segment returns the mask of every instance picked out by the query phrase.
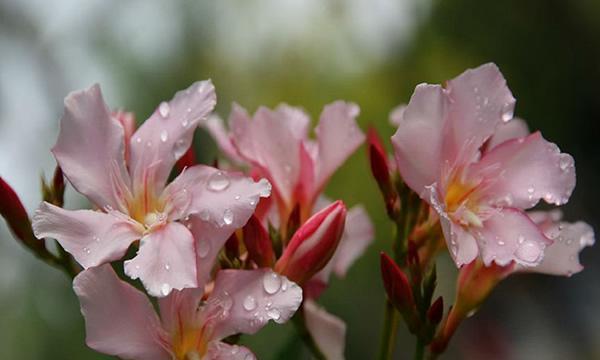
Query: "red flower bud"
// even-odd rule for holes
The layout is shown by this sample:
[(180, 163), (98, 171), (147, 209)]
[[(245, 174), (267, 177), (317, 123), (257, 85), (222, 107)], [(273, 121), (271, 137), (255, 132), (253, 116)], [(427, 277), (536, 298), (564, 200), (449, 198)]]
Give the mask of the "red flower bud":
[(385, 253), (381, 252), (380, 257), (380, 263), (383, 282), (388, 298), (401, 313), (412, 313), (415, 306), (413, 295), (409, 281), (407, 277), (397, 264)]
[(346, 208), (343, 202), (337, 201), (310, 217), (295, 233), (285, 249), (281, 257), (277, 262), (274, 269), (281, 274), (286, 276), (291, 280), (302, 285), (327, 264), (333, 255), (341, 238), (345, 224), (346, 214)]
[(440, 295), (435, 301), (429, 308), (427, 312), (427, 317), (430, 324), (437, 325), (442, 319), (444, 311), (444, 306), (443, 299)]
[(272, 267), (275, 261), (275, 256), (270, 237), (267, 231), (260, 222), (257, 217), (253, 215), (248, 221), (246, 225), (243, 228), (243, 240), (248, 252), (249, 259), (253, 261), (260, 267)]
[(387, 211), (389, 216), (395, 218), (399, 210), (399, 204), (397, 192), (395, 190), (391, 179), (387, 156), (386, 152), (380, 138), (375, 129), (371, 127), (368, 132), (367, 138), (368, 144), (368, 150), (371, 172), (377, 183), (384, 198)]
[(180, 172), (186, 167), (190, 167), (197, 164), (197, 163), (195, 155), (193, 148), (193, 144), (182, 156), (176, 163), (175, 165), (176, 169)]

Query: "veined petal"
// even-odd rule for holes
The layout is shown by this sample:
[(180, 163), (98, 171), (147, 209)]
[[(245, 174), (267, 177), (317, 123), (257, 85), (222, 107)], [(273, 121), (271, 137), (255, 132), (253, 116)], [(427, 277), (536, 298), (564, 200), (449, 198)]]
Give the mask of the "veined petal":
[(124, 128), (111, 114), (104, 101), (101, 92), (100, 88), (97, 84), (87, 89), (71, 93), (64, 100), (64, 112), (61, 122), (60, 132), (57, 142), (52, 151), (65, 175), (78, 192), (82, 193), (101, 209), (109, 206), (124, 211), (123, 194), (128, 191), (129, 178), (124, 161)]
[(74, 280), (73, 287), (75, 292), (79, 298), (81, 306), (81, 311), (85, 319), (86, 331), (86, 344), (93, 349), (103, 353), (128, 359), (143, 360), (170, 360), (171, 356), (167, 350), (169, 346), (167, 335), (161, 327), (159, 319), (147, 297), (141, 292), (117, 277), (109, 264), (93, 268), (82, 271)]
[(232, 345), (219, 341), (212, 341), (209, 345), (205, 359), (208, 360), (255, 360), (256, 358), (254, 354), (247, 347), (238, 345)]
[(402, 118), (399, 122), (397, 131), (392, 138), (392, 143), (394, 147), (396, 162), (402, 178), (416, 193), (421, 195), (426, 187), (438, 181), (441, 173), (441, 153), (444, 123), (448, 105), (448, 101), (442, 87), (438, 85), (419, 84), (416, 88), (406, 108), (402, 113)]
[(32, 226), (37, 239), (46, 237), (56, 239), (64, 249), (72, 255), (79, 264), (86, 268), (96, 266), (122, 258), (130, 244), (141, 237), (139, 230), (139, 225), (125, 215), (115, 211), (109, 213), (87, 210), (66, 210), (43, 201), (33, 218)]
[(206, 304), (201, 310), (205, 324), (210, 324), (214, 330), (212, 340), (218, 340), (237, 333), (254, 334), (271, 320), (277, 323), (284, 323), (295, 313), (302, 301), (302, 290), (299, 286), (269, 269), (259, 269), (255, 270), (220, 270), (215, 281), (215, 287)]
[(573, 159), (569, 154), (561, 153), (556, 145), (545, 140), (540, 133), (536, 132), (526, 137), (507, 141), (485, 154), (479, 162), (473, 165), (470, 171), (475, 177), (482, 173), (489, 180), (489, 184), (484, 191), (483, 195), (492, 203), (506, 203), (510, 198), (510, 206), (523, 209), (531, 208), (541, 199), (553, 204), (560, 205), (567, 202), (574, 188), (576, 179)]
[(507, 86), (506, 81), (496, 65), (491, 62), (466, 71), (457, 77), (449, 81), (446, 89), (451, 105), (448, 110), (444, 131), (444, 138), (442, 155), (444, 161), (448, 161), (451, 167), (456, 166), (467, 165), (476, 159), (480, 148), (484, 143), (495, 131), (497, 126), (504, 121), (510, 121), (513, 116), (515, 100)]
[(157, 299), (160, 309), (160, 316), (163, 328), (172, 336), (180, 335), (178, 331), (189, 328), (198, 327), (197, 310), (204, 292), (204, 287), (186, 288), (182, 290), (173, 290), (168, 296)]
[(318, 148), (318, 154), (315, 161), (316, 166), (315, 177), (315, 192), (319, 192), (325, 185), (328, 180), (333, 174), (346, 160), (365, 140), (365, 136), (356, 123), (356, 118), (359, 114), (360, 110), (356, 104), (339, 101), (326, 105), (321, 114), (319, 124), (315, 130), (317, 138)]
[(541, 262), (544, 256), (544, 249), (548, 246), (552, 244), (552, 240), (546, 237), (539, 227), (523, 212), (517, 209), (511, 208), (505, 208), (494, 214), (483, 223), (483, 227), (472, 229), (472, 233), (477, 239), (480, 248), (481, 258), (487, 267), (493, 261), (499, 265), (506, 265), (513, 261), (524, 266), (536, 266)]
[(132, 279), (140, 279), (150, 295), (157, 297), (165, 297), (174, 289), (178, 290), (197, 287), (196, 272), (195, 244), (191, 233), (184, 225), (174, 222), (170, 222), (162, 227), (151, 232), (142, 238), (137, 255), (131, 260), (125, 261), (124, 266), (125, 273)]
[(440, 221), (448, 249), (449, 249), (450, 254), (458, 267), (468, 264), (476, 258), (479, 253), (478, 245), (474, 237), (460, 225), (453, 222), (445, 215), (440, 214)]
[(488, 141), (487, 146), (488, 151), (492, 149), (506, 141), (514, 139), (523, 138), (529, 135), (529, 129), (525, 121), (519, 118), (515, 118), (507, 122), (502, 123), (498, 126), (493, 134)]
[(346, 324), (339, 318), (329, 313), (315, 302), (309, 299), (305, 301), (303, 306), (306, 326), (312, 338), (316, 343), (319, 349), (328, 360), (344, 360)]
[(143, 123), (133, 136), (131, 140), (131, 160), (130, 167), (134, 187), (138, 192), (142, 189), (136, 189), (144, 184), (145, 171), (152, 166), (154, 173), (154, 184), (149, 184), (155, 186), (151, 191), (160, 191), (165, 183), (174, 164), (190, 147), (194, 132), (200, 121), (206, 118), (213, 109), (216, 103), (215, 90), (211, 80), (193, 83), (188, 89), (177, 92), (171, 101), (161, 103), (151, 117)]

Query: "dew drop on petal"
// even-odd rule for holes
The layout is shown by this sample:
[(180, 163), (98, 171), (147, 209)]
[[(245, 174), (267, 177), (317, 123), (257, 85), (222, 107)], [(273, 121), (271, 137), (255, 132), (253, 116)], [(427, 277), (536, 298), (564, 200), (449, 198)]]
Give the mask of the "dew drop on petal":
[(163, 101), (163, 102), (160, 103), (159, 108), (159, 113), (161, 116), (161, 117), (165, 118), (169, 115), (170, 109), (170, 107), (168, 103)]
[(202, 258), (206, 257), (207, 256), (209, 252), (211, 247), (210, 242), (204, 239), (201, 239), (198, 244), (197, 251), (199, 257)]
[(245, 355), (244, 360), (255, 360), (255, 356), (253, 354), (249, 353)]
[(217, 171), (212, 174), (209, 178), (207, 184), (207, 188), (212, 191), (215, 192), (223, 191), (224, 190), (230, 185), (230, 181), (228, 176), (224, 173), (220, 171)]
[(231, 353), (232, 355), (236, 355), (239, 351), (239, 346), (235, 344), (233, 346), (232, 344)]
[(210, 212), (206, 209), (202, 209), (204, 210), (201, 210), (199, 215), (201, 220), (206, 221), (208, 221), (210, 218)]
[(251, 295), (249, 295), (244, 299), (243, 304), (243, 306), (245, 310), (250, 311), (256, 309), (257, 305), (256, 299)]
[(170, 293), (171, 289), (170, 285), (166, 283), (163, 283), (160, 290), (162, 295), (165, 296), (166, 296)]
[(281, 286), (281, 280), (279, 276), (275, 273), (274, 272), (270, 272), (266, 274), (265, 275), (263, 279), (263, 286), (265, 291), (269, 294), (274, 294), (278, 292)]
[(535, 262), (539, 257), (541, 253), (540, 246), (536, 243), (529, 240), (525, 240), (519, 247), (516, 251), (516, 256), (520, 259), (526, 262)]
[(504, 122), (508, 122), (509, 121), (513, 118), (513, 107), (511, 103), (506, 103), (502, 108), (501, 113), (501, 117)]
[(275, 309), (272, 309), (267, 312), (267, 316), (272, 319), (276, 321), (277, 321), (280, 319), (281, 315), (279, 310)]
[(91, 250), (89, 248), (85, 247), (84, 246), (83, 250), (85, 253), (89, 255), (91, 252)]
[(231, 297), (228, 292), (224, 292), (223, 296), (221, 300), (221, 305), (224, 311), (228, 311), (232, 307), (233, 303), (233, 301), (231, 298)]
[(166, 142), (168, 139), (168, 132), (166, 130), (162, 130), (162, 132), (160, 134), (160, 139), (162, 142)]
[(174, 156), (177, 158), (181, 157), (187, 150), (186, 142), (182, 139), (180, 139), (175, 142), (173, 150), (174, 152)]
[(142, 141), (141, 137), (138, 137), (135, 139), (136, 143), (141, 143)]
[(181, 124), (183, 128), (187, 128), (189, 124), (189, 122), (187, 118), (184, 118), (181, 123)]
[(152, 148), (152, 141), (147, 141), (146, 143), (146, 147), (150, 148), (151, 146)]
[(525, 240), (524, 236), (523, 235), (519, 235), (518, 238), (518, 244), (522, 244)]
[(259, 195), (262, 197), (268, 197), (271, 195), (272, 187), (271, 183), (267, 180), (267, 179), (263, 178), (259, 180), (258, 185), (260, 186), (260, 190)]
[(165, 270), (168, 271), (170, 270), (170, 266), (168, 263), (164, 265)]
[(240, 195), (237, 195), (233, 198), (236, 200), (240, 200), (241, 196), (240, 198)]
[(226, 209), (224, 212), (223, 217), (223, 221), (226, 225), (230, 225), (233, 223), (234, 215), (231, 209)]
[(93, 238), (94, 242), (98, 243), (100, 242), (100, 238), (97, 236), (93, 236)]

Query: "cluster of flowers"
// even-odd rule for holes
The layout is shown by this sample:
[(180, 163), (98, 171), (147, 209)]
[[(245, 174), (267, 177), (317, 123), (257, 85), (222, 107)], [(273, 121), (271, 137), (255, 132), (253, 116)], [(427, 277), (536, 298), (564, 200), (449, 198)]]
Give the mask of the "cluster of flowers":
[[(340, 100), (324, 107), (313, 139), (309, 134), (310, 119), (301, 109), (282, 104), (273, 110), (260, 107), (253, 116), (234, 103), (227, 125), (212, 112), (217, 100), (212, 82), (203, 80), (176, 94), (170, 102), (163, 102), (137, 130), (133, 113), (109, 110), (97, 85), (67, 96), (60, 134), (52, 151), (58, 164), (52, 183), (43, 183), (43, 202), (30, 220), (15, 192), (0, 178), (1, 212), (16, 237), (40, 258), (74, 276), (73, 285), (86, 321), (87, 345), (100, 352), (128, 359), (253, 359), (251, 350), (235, 344), (238, 334), (254, 334), (270, 320), (280, 324), (292, 319), (317, 358), (342, 359), (344, 354), (345, 323), (316, 304), (333, 273), (341, 278), (372, 241), (375, 233), (366, 211), (359, 206), (347, 210), (344, 202), (328, 200), (322, 193), (330, 177), (367, 138), (356, 124), (359, 107)], [(390, 117), (398, 129), (392, 140), (396, 161), (390, 161), (378, 136), (371, 131), (367, 141), (372, 173), (384, 197), (388, 215), (397, 227), (393, 259), (382, 252), (381, 265), (384, 285), (389, 299), (382, 355), (391, 358), (398, 311), (423, 348), (428, 345), (432, 354), (442, 353), (460, 321), (479, 307), (498, 282), (512, 273), (529, 271), (568, 276), (581, 270), (577, 253), (594, 242), (593, 230), (586, 223), (562, 223), (560, 212), (526, 212), (542, 199), (557, 206), (566, 203), (575, 185), (574, 160), (536, 132), (530, 135), (524, 121), (513, 118), (514, 99), (496, 65), (486, 64), (450, 80), (446, 86), (419, 84), (408, 105), (399, 107)], [(459, 268), (455, 303), (444, 317), (443, 299), (432, 300), (435, 288), (435, 256), (446, 249)], [(197, 127), (204, 127), (215, 139), (226, 158), (218, 168), (194, 164), (191, 142)], [(63, 209), (64, 176), (74, 188), (90, 200), (94, 209), (70, 210)], [(57, 254), (46, 246), (53, 238), (59, 243)]]

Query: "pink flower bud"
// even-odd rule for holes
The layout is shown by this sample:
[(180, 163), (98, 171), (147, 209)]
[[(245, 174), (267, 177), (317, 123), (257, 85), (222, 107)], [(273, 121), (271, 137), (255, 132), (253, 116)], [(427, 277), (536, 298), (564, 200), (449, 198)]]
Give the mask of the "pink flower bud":
[(371, 127), (368, 132), (367, 138), (368, 144), (368, 153), (370, 164), (371, 172), (377, 183), (385, 201), (387, 211), (389, 216), (395, 218), (400, 206), (397, 193), (394, 188), (392, 182), (386, 152), (380, 138), (375, 129)]
[(295, 282), (303, 284), (327, 264), (334, 253), (340, 240), (344, 227), (346, 216), (346, 208), (343, 202), (337, 201), (310, 217), (295, 233), (275, 266), (275, 270)]
[(443, 299), (440, 295), (435, 301), (429, 308), (427, 312), (427, 318), (429, 322), (430, 323), (436, 325), (442, 320), (442, 318), (444, 311), (444, 306)]
[(389, 299), (400, 312), (404, 314), (412, 313), (412, 312), (415, 307), (413, 295), (409, 281), (407, 277), (397, 264), (386, 254), (382, 252), (380, 255), (381, 264), (381, 270), (384, 286)]
[(260, 267), (273, 267), (275, 256), (270, 237), (265, 229), (254, 214), (243, 228), (243, 240), (248, 252), (249, 259), (255, 262)]

